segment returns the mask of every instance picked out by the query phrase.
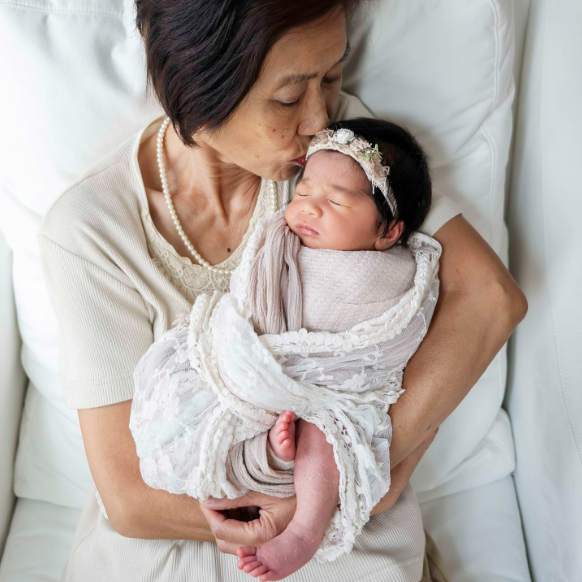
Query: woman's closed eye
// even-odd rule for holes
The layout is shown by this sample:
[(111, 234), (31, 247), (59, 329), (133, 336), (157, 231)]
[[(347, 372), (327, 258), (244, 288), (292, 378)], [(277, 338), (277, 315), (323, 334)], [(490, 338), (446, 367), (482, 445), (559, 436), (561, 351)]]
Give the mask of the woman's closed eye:
[(329, 78), (323, 78), (323, 83), (326, 84), (331, 85), (338, 82), (342, 79), (342, 74), (340, 73), (339, 75)]
[[(342, 80), (342, 73), (333, 77), (328, 78), (324, 77), (322, 81), (324, 85), (332, 85)], [(299, 103), (300, 99), (285, 101), (280, 100), (276, 100), (277, 103), (282, 106), (287, 108), (291, 108)]]

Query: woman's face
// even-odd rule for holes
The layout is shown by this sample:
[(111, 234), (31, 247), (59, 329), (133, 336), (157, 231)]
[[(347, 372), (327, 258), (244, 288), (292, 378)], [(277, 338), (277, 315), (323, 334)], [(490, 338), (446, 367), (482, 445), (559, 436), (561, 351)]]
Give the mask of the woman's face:
[(347, 49), (346, 18), (343, 10), (339, 9), (324, 18), (309, 25), (291, 30), (273, 45), (264, 62), (262, 71), (258, 80), (232, 116), (222, 127), (215, 131), (201, 134), (202, 140), (215, 150), (221, 159), (262, 177), (279, 181), (291, 178), (305, 162), (304, 158), (311, 136), (327, 126), (341, 86), (343, 59)]

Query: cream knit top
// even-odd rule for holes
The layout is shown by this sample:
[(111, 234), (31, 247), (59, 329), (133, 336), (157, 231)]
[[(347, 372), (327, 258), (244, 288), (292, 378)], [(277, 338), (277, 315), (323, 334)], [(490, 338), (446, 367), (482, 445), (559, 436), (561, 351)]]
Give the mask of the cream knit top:
[[(42, 264), (49, 292), (59, 326), (59, 356), (61, 380), (67, 406), (74, 409), (97, 407), (133, 399), (133, 369), (152, 343), (171, 327), (177, 317), (188, 312), (197, 295), (215, 290), (227, 291), (230, 276), (212, 273), (179, 254), (157, 230), (151, 218), (137, 157), (140, 144), (157, 130), (162, 122), (160, 117), (117, 148), (56, 200), (45, 217), (38, 235)], [(432, 236), (446, 222), (460, 212), (447, 197), (434, 193), (430, 212), (420, 231)], [(241, 245), (219, 266), (232, 269), (240, 262), (242, 251), (258, 219), (267, 208), (267, 187), (264, 179), (254, 211)], [(356, 98), (341, 92), (333, 119), (343, 119), (371, 115)], [(291, 181), (277, 183), (279, 209), (291, 199)]]

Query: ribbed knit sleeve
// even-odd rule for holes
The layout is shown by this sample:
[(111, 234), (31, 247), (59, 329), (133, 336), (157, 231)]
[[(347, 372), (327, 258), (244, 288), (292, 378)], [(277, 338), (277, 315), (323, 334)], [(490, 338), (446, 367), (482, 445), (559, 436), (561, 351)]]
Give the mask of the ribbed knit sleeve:
[(434, 236), (441, 227), (450, 220), (461, 213), (460, 208), (448, 197), (438, 192), (433, 189), (431, 206), (428, 214), (425, 220), (419, 229), (419, 231), (430, 236)]
[[(433, 189), (432, 202), (430, 210), (424, 222), (419, 229), (419, 231), (430, 236), (434, 236), (437, 231), (447, 222), (454, 217), (461, 213), (460, 208), (448, 197), (438, 192)], [(339, 120), (350, 119), (360, 117), (375, 117), (362, 103), (357, 97), (347, 94), (342, 91), (339, 96), (336, 108), (334, 112), (334, 120)]]
[(69, 408), (90, 408), (112, 404), (134, 398), (133, 371), (140, 358), (154, 341), (152, 326), (146, 305), (141, 295), (120, 277), (116, 277), (89, 261), (65, 249), (43, 234), (38, 237), (41, 253), (42, 265), (50, 298), (56, 313), (59, 327), (59, 358), (61, 379), (66, 403)]

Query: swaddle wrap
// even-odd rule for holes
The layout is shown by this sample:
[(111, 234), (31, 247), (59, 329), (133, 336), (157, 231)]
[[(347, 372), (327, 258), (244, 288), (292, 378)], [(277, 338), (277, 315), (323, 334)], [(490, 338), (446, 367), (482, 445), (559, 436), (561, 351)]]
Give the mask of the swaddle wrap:
[[(136, 388), (130, 422), (144, 480), (150, 486), (204, 500), (210, 496), (235, 498), (247, 492), (249, 485), (236, 477), (243, 443), (271, 429), (282, 410), (293, 410), (299, 417), (318, 426), (332, 445), (339, 472), (339, 509), (335, 512), (316, 557), (329, 561), (349, 551), (375, 505), (391, 486), (389, 448), (392, 432), (388, 408), (401, 394), (403, 369), (425, 335), (437, 300), (440, 245), (432, 238), (417, 232), (409, 238), (409, 250), (394, 250), (392, 254), (410, 252), (414, 260), (410, 287), (403, 291), (406, 273), (394, 274), (396, 292), (383, 298), (389, 306), (386, 310), (374, 290), (365, 291), (356, 275), (362, 261), (346, 261), (342, 252), (287, 247), (282, 254), (270, 253), (272, 241), (265, 245), (266, 234), (285, 238), (279, 212), (271, 229), (269, 220), (263, 218), (250, 238), (241, 263), (232, 276), (230, 293), (198, 296), (188, 319), (162, 336), (143, 357), (134, 374)], [(351, 306), (347, 331), (338, 332), (297, 330), (288, 331), (313, 308), (303, 310), (303, 305), (320, 305), (319, 311), (325, 311), (330, 302), (310, 298), (310, 285), (301, 284), (301, 272), (311, 268), (315, 280), (320, 265), (330, 265), (338, 279), (357, 283), (356, 288), (342, 291)], [(366, 273), (385, 266), (383, 253), (357, 251), (376, 264), (364, 263)], [(288, 473), (273, 471), (282, 477), (279, 484), (271, 485), (282, 497), (294, 493)], [(380, 315), (352, 324), (349, 320), (380, 310)], [(274, 327), (280, 332), (260, 335), (255, 329)], [(312, 329), (329, 320), (314, 317)], [(349, 298), (366, 299), (369, 305), (349, 302)], [(280, 303), (268, 303), (279, 296)], [(258, 283), (265, 276), (267, 285)], [(263, 261), (258, 271), (256, 261)]]

